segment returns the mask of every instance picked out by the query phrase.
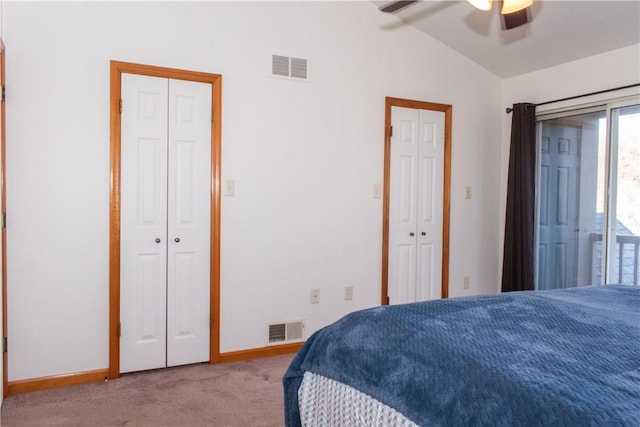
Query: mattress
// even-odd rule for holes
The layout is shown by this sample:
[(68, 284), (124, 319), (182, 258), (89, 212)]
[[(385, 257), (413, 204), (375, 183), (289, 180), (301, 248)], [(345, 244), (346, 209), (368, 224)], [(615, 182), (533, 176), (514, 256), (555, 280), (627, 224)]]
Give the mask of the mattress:
[(310, 372), (305, 372), (298, 393), (301, 426), (307, 427), (343, 426), (356, 427), (417, 427), (415, 423), (407, 419), (404, 415), (366, 394), (344, 384)]

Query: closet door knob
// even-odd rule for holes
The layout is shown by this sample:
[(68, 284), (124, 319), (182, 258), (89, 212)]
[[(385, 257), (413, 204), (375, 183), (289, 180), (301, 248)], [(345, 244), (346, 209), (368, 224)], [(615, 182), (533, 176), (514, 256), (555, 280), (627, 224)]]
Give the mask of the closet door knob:
[(161, 241), (161, 239), (160, 238), (156, 238), (155, 241), (156, 243), (160, 243)]
[(414, 232), (409, 232), (411, 233), (408, 235), (413, 236), (416, 234)]
[(426, 232), (421, 232), (422, 237), (423, 236), (426, 236)]
[(177, 237), (173, 240), (177, 243), (181, 242), (180, 241), (180, 238)]

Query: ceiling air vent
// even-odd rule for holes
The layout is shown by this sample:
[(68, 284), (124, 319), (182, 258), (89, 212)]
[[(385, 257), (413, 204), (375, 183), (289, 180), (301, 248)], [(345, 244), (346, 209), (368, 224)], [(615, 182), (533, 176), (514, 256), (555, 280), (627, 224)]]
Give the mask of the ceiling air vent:
[(272, 57), (272, 75), (274, 76), (287, 77), (304, 80), (308, 79), (308, 60), (303, 58), (297, 58), (273, 54)]
[(295, 341), (299, 341), (303, 340), (304, 321), (292, 321), (294, 322), (278, 323), (273, 323), (268, 325), (268, 344), (274, 344)]

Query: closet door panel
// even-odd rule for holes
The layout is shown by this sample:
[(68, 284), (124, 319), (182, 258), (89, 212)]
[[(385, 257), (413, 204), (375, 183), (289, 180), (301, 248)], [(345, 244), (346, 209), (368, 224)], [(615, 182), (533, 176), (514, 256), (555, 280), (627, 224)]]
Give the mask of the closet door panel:
[(167, 115), (167, 79), (127, 74), (122, 74), (121, 160), (121, 266), (120, 277), (121, 307), (121, 331), (120, 360), (121, 372), (126, 372), (165, 367), (166, 331), (166, 209)]
[(417, 193), (418, 189), (417, 185), (419, 162), (419, 128), (418, 111), (413, 109), (397, 107), (392, 107), (393, 127), (394, 131), (391, 140), (391, 161), (389, 223), (389, 255), (388, 264), (389, 296), (391, 304), (399, 304), (415, 301), (416, 261), (416, 251)]
[(443, 213), (442, 207), (444, 179), (444, 113), (437, 111), (419, 110), (420, 133), (419, 138), (419, 159), (418, 189), (416, 193), (418, 198), (417, 229), (419, 260), (417, 265), (416, 300), (421, 301), (441, 298), (441, 281)]
[(209, 314), (210, 270), (211, 166), (211, 84), (178, 80), (169, 80), (169, 126), (168, 191), (168, 265), (167, 286), (168, 290), (167, 309), (167, 366), (209, 361), (209, 333), (210, 323)]

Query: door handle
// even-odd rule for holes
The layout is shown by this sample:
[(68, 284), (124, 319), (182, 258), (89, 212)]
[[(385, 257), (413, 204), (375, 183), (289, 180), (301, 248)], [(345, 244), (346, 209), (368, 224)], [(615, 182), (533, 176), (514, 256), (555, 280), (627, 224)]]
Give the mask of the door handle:
[(156, 238), (155, 241), (156, 243), (160, 243), (161, 241), (161, 239), (160, 238)]
[(409, 232), (411, 233), (408, 235), (413, 236), (416, 234), (414, 232)]
[(180, 241), (180, 238), (178, 237), (177, 237), (173, 240), (177, 243), (181, 242)]
[(426, 236), (426, 232), (422, 231), (424, 232), (421, 232), (422, 237), (423, 236)]

